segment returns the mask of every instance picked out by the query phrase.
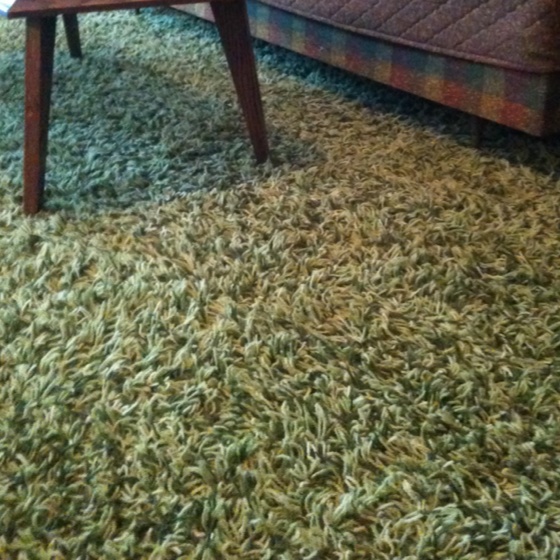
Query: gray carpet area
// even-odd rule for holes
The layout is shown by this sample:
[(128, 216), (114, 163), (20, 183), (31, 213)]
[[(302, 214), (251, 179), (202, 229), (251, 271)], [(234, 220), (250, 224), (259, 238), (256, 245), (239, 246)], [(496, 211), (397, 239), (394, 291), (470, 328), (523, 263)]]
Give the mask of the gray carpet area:
[(81, 17), (85, 58), (80, 63), (69, 58), (61, 32), (56, 62), (46, 210), (32, 220), (21, 215), (21, 193), (24, 26), (0, 20), (0, 559), (290, 559), (560, 560), (560, 140), (541, 141), (491, 125), (482, 150), (469, 147), (466, 117), (260, 43), (256, 47), (273, 155), (270, 163), (256, 167), (215, 30), (208, 24), (171, 11), (146, 11)]

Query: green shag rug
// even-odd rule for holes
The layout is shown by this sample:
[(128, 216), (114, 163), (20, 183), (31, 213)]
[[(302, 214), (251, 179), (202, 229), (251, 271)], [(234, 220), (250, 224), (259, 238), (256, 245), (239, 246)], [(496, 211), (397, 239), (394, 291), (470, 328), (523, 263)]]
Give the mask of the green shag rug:
[(263, 44), (256, 46), (273, 155), (271, 163), (255, 167), (215, 29), (210, 25), (169, 10), (81, 17), (85, 59), (71, 60), (60, 32), (56, 62), (46, 211), (32, 220), (21, 216), (21, 190), (24, 27), (20, 22), (0, 21), (0, 559), (364, 559), (547, 560), (560, 556), (560, 141), (540, 141), (492, 125), (482, 151), (469, 147), (467, 117)]

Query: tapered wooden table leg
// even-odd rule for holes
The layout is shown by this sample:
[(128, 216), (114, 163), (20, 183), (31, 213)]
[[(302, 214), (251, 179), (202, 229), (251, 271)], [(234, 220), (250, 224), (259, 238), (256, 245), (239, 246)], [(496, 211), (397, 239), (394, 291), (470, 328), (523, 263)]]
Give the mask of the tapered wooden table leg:
[(23, 209), (26, 214), (33, 214), (39, 211), (44, 188), (45, 181), (49, 118), (52, 82), (56, 17), (27, 17), (26, 56), (25, 83), (25, 116), (24, 167), (23, 180), (24, 184)]
[(71, 57), (76, 58), (82, 58), (82, 54), (78, 21), (76, 14), (65, 14), (63, 17), (64, 24), (67, 41)]
[(479, 117), (475, 115), (470, 115), (471, 143), (473, 148), (478, 149), (481, 147), (486, 126), (486, 120)]
[(240, 105), (244, 115), (256, 158), (259, 163), (265, 161), (268, 157), (269, 150), (265, 123), (254, 56), (252, 48), (246, 4), (244, 0), (228, 2), (210, 1), (211, 7), (232, 76), (239, 100)]

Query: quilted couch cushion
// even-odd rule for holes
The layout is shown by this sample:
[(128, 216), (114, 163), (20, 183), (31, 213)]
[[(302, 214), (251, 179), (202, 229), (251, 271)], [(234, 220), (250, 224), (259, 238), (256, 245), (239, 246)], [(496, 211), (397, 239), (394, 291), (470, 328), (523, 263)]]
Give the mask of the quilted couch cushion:
[(560, 70), (560, 0), (260, 0), (264, 3), (343, 28), (395, 42), (439, 53), (496, 65), (536, 72), (547, 72)]

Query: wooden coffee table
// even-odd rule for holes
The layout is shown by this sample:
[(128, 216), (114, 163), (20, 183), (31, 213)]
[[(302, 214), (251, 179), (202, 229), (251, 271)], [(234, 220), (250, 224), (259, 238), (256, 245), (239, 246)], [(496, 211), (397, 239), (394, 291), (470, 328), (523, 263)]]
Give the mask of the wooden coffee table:
[[(201, 0), (15, 0), (7, 12), (8, 18), (26, 18), (24, 167), (23, 180), (23, 209), (26, 214), (34, 214), (40, 210), (44, 191), (45, 180), (49, 117), (51, 96), (56, 20), (58, 15), (64, 15), (70, 46), (79, 47), (75, 14), (85, 12), (140, 8), (195, 3)], [(268, 144), (254, 56), (252, 49), (245, 0), (212, 0), (210, 3), (249, 133), (257, 162), (264, 162), (268, 156)]]

